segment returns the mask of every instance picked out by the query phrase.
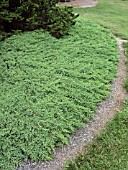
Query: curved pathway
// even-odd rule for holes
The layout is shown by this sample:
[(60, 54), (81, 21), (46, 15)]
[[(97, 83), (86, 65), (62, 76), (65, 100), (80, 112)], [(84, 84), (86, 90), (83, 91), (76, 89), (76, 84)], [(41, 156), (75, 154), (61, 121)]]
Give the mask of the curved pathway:
[[(75, 158), (78, 154), (82, 152), (85, 146), (89, 144), (95, 136), (98, 133), (104, 128), (106, 123), (111, 119), (112, 119), (116, 112), (120, 110), (123, 106), (123, 103), (127, 95), (127, 94), (123, 86), (126, 79), (127, 71), (126, 64), (126, 58), (124, 54), (124, 49), (122, 45), (123, 42), (127, 42), (126, 40), (122, 40), (118, 38), (115, 39), (117, 40), (119, 47), (120, 57), (118, 65), (118, 72), (117, 77), (112, 83), (112, 88), (110, 97), (106, 100), (102, 101), (99, 105), (95, 113), (95, 117), (91, 120), (91, 122), (86, 124), (85, 127), (80, 128), (77, 132), (72, 134), (69, 140), (70, 144), (62, 147), (56, 148), (55, 152), (54, 153), (55, 158), (51, 161), (47, 161), (39, 163), (29, 162), (26, 163), (21, 167), (16, 170), (62, 170), (62, 169), (64, 165), (65, 161)], [(92, 4), (94, 3), (90, 0), (79, 0), (79, 2), (92, 2)], [(88, 4), (88, 6), (85, 7), (89, 7), (89, 3)]]

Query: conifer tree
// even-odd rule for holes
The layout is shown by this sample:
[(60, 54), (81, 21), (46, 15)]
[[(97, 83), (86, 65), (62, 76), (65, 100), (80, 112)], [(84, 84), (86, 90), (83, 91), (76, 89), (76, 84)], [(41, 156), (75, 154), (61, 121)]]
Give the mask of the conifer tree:
[(74, 15), (71, 7), (67, 7), (61, 8), (60, 7), (55, 4), (57, 4), (59, 0), (1, 0), (0, 3), (0, 30), (4, 32), (11, 32), (15, 30), (20, 30), (24, 31), (37, 29), (42, 28), (48, 31), (53, 35), (58, 38), (68, 33), (69, 28), (75, 23), (74, 19), (78, 16)]

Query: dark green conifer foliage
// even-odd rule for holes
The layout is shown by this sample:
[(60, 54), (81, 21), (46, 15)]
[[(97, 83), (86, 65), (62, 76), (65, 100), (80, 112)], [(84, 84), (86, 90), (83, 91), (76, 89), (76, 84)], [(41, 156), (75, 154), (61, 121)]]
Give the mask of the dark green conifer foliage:
[(61, 8), (57, 6), (56, 5), (59, 0), (10, 0), (1, 0), (0, 3), (0, 28), (1, 32), (11, 32), (15, 30), (23, 30), (21, 31), (32, 30), (42, 28), (49, 31), (51, 34), (58, 38), (68, 33), (70, 26), (75, 24), (75, 23), (74, 19), (78, 16), (76, 16), (72, 13), (72, 9), (71, 7), (67, 7)]

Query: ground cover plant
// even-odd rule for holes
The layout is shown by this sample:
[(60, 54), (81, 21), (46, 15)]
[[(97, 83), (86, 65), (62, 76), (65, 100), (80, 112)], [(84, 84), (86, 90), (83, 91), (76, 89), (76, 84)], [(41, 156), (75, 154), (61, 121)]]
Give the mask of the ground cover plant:
[(114, 38), (114, 36), (101, 26), (89, 20), (78, 18), (77, 23), (71, 31), (69, 36), (59, 40), (54, 38), (42, 30), (25, 33), (13, 36), (1, 43), (1, 58), (0, 65), (1, 75), (0, 118), (0, 125), (1, 129), (0, 136), (0, 144), (1, 150), (0, 157), (1, 161), (0, 165), (0, 169), (9, 170), (14, 169), (23, 159), (42, 160), (48, 160), (52, 158), (52, 152), (56, 146), (64, 144), (68, 142), (68, 135), (78, 127), (82, 126), (84, 122), (88, 121), (99, 102), (108, 96), (110, 86), (109, 82), (113, 80), (116, 75), (118, 58), (118, 52), (117, 43)]
[(101, 170), (105, 169), (110, 170), (118, 170), (116, 169), (124, 170), (128, 169), (128, 164), (127, 160), (128, 156), (128, 99), (123, 110), (117, 114), (113, 120), (109, 122), (105, 130), (99, 135), (97, 137), (93, 142), (93, 143), (86, 148), (84, 154), (80, 155), (74, 162), (70, 162), (67, 166), (67, 169), (65, 166), (65, 170)]

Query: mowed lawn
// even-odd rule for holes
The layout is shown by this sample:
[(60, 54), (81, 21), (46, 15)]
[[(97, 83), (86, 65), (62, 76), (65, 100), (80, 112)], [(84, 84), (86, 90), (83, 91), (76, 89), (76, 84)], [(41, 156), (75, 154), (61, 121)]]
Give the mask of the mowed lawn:
[[(128, 168), (128, 100), (127, 98), (124, 107), (125, 108), (121, 110), (123, 111), (118, 112), (114, 119), (110, 121), (107, 125), (105, 130), (102, 131), (88, 147), (86, 147), (84, 153), (71, 162), (68, 162), (65, 166), (65, 170), (104, 170), (102, 169), (111, 170), (127, 170)], [(85, 14), (84, 15), (84, 17), (89, 18), (101, 24), (105, 27), (108, 27), (114, 34), (119, 36), (121, 38), (128, 39), (128, 1), (126, 0), (113, 0), (109, 1), (103, 0), (98, 0), (98, 4), (97, 6), (93, 8), (81, 9), (73, 9), (79, 13)], [(123, 45), (125, 49), (125, 54), (127, 58), (127, 62), (126, 63), (128, 67), (128, 43), (124, 43)], [(128, 78), (124, 86), (128, 92)]]
[(23, 159), (31, 159), (36, 161), (41, 160), (48, 160), (53, 158), (53, 151), (57, 145), (58, 146), (68, 143), (68, 138), (70, 133), (75, 131), (78, 127), (82, 126), (92, 117), (96, 107), (100, 101), (106, 98), (109, 94), (109, 90), (111, 89), (110, 82), (116, 77), (118, 58), (119, 57), (117, 43), (113, 35), (106, 29), (92, 21), (86, 19), (78, 18), (75, 26), (70, 30), (69, 35), (61, 39), (56, 39), (52, 37), (47, 33), (42, 30), (34, 31), (12, 36), (1, 43), (1, 52), (0, 65), (1, 75), (0, 84), (1, 88), (0, 105), (0, 125), (1, 129), (0, 134), (0, 145), (1, 149), (0, 158), (0, 169), (8, 170), (12, 170), (20, 164)]
[(105, 27), (109, 28), (114, 34), (122, 38), (123, 39), (128, 39), (128, 0), (97, 0), (98, 3), (97, 4), (95, 7), (87, 8), (74, 8), (74, 12), (77, 13), (84, 15), (85, 18), (91, 19), (96, 22), (99, 23)]

